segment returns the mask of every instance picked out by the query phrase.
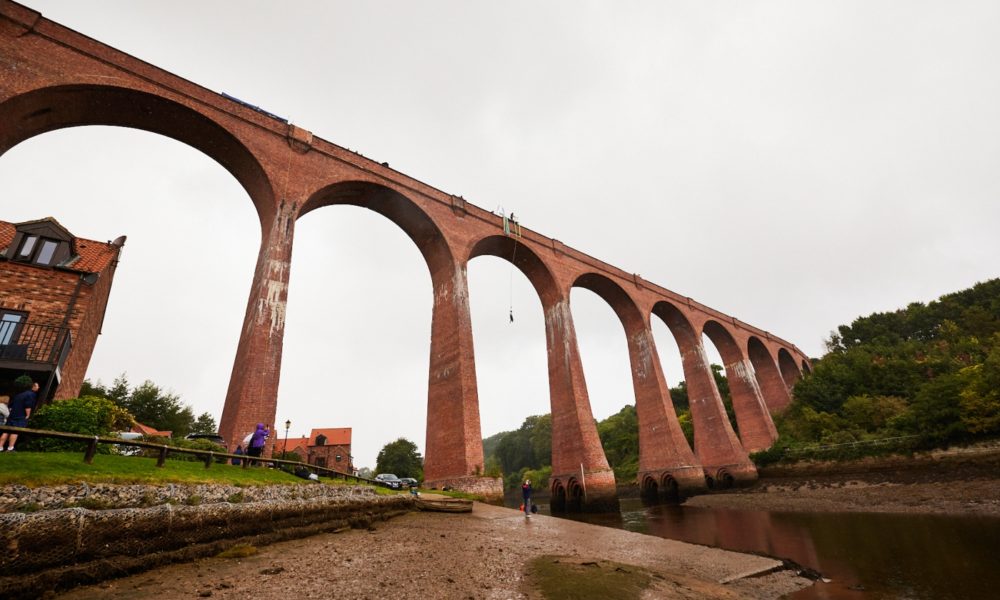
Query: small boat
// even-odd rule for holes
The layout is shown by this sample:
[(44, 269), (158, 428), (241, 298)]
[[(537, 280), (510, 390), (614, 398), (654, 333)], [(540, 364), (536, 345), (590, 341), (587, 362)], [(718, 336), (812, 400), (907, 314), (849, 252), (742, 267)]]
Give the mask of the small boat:
[(468, 499), (448, 498), (435, 499), (423, 498), (417, 498), (415, 501), (417, 508), (424, 511), (435, 511), (440, 512), (463, 513), (472, 512), (473, 508), (473, 501)]

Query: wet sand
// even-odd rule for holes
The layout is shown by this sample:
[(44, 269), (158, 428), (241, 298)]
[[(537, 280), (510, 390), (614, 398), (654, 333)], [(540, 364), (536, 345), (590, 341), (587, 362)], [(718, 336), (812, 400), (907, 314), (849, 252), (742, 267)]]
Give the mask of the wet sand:
[(761, 469), (761, 479), (752, 487), (740, 490), (731, 490), (690, 498), (684, 504), (692, 506), (784, 511), (909, 513), (988, 516), (1000, 517), (1000, 452), (963, 453), (959, 452), (946, 453), (942, 452), (914, 458), (871, 459), (845, 463), (805, 463), (781, 468)]
[(641, 567), (657, 574), (643, 598), (776, 598), (812, 584), (775, 560), (539, 515), (528, 519), (515, 510), (476, 503), (472, 514), (412, 513), (376, 524), (373, 530), (349, 530), (261, 547), (255, 556), (239, 559), (214, 558), (156, 569), (142, 574), (72, 590), (57, 597), (69, 600), (101, 599), (120, 600), (148, 597), (171, 600), (205, 597), (224, 599), (269, 598), (273, 597), (362, 599), (397, 596), (454, 599), (540, 598), (526, 577), (527, 561), (538, 556), (564, 556), (579, 560), (606, 560)]

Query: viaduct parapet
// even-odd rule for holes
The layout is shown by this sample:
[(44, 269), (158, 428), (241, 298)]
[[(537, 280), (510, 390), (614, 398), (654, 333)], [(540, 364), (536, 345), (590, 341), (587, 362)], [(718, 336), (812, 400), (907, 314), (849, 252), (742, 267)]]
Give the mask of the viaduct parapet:
[[(809, 363), (806, 355), (789, 342), (530, 230), (507, 233), (500, 217), (245, 104), (192, 83), (49, 20), (22, 4), (0, 0), (0, 154), (31, 137), (62, 128), (85, 125), (114, 125), (156, 132), (199, 149), (227, 169), (242, 185), (256, 209), (262, 232), (261, 244), (219, 431), (231, 445), (258, 422), (274, 423), (295, 223), (304, 214), (332, 205), (347, 204), (369, 208), (395, 223), (411, 238), (426, 259), (434, 292), (425, 453), (426, 484), (482, 490), (483, 454), (466, 267), (475, 256), (490, 255), (512, 262), (532, 283), (544, 308), (552, 416), (552, 490), (554, 506), (593, 508), (616, 502), (614, 477), (600, 443), (591, 410), (569, 302), (572, 287), (588, 288), (606, 301), (619, 316), (628, 344), (639, 424), (640, 454), (639, 482), (645, 490), (666, 493), (696, 493), (708, 485), (751, 482), (757, 475), (747, 453), (769, 447), (777, 437), (771, 414), (790, 403), (789, 390)], [(673, 335), (681, 352), (695, 431), (694, 449), (686, 443), (676, 416), (651, 332), (651, 318), (662, 319)], [(702, 344), (705, 334), (722, 356), (732, 395), (740, 436), (730, 426)]]

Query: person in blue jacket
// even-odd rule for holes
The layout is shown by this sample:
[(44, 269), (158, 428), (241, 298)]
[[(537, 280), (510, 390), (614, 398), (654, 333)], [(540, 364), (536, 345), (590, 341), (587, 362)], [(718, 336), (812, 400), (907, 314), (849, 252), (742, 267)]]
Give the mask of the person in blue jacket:
[[(9, 413), (7, 420), (6, 425), (17, 427), (25, 427), (37, 400), (37, 393), (39, 389), (39, 383), (33, 382), (29, 388), (24, 390), (17, 394), (10, 400)], [(16, 442), (18, 437), (18, 433), (8, 433), (4, 432), (0, 437), (0, 451), (14, 451)]]

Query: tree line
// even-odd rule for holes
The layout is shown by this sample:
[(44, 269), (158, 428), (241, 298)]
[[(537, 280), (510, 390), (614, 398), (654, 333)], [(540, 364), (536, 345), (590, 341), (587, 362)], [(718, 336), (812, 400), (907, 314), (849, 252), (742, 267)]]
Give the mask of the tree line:
[[(1000, 436), (1000, 279), (993, 279), (925, 304), (917, 302), (897, 311), (874, 313), (837, 328), (826, 342), (826, 353), (794, 387), (793, 400), (784, 413), (774, 418), (780, 436), (771, 449), (752, 456), (758, 464), (766, 464), (817, 446), (849, 445), (852, 449), (839, 453), (844, 459), (863, 453), (931, 448)], [(487, 475), (505, 475), (505, 486), (512, 487), (528, 476), (544, 487), (551, 473), (551, 415), (529, 416), (518, 430), (499, 433), (483, 440)], [(638, 467), (638, 421), (634, 404), (627, 404), (621, 411), (596, 423), (608, 461), (620, 483), (634, 482)], [(685, 381), (669, 391), (687, 442), (693, 446), (694, 435)], [(738, 432), (727, 380), (720, 365), (712, 365), (713, 374), (734, 430)], [(879, 446), (850, 443), (896, 440)]]

